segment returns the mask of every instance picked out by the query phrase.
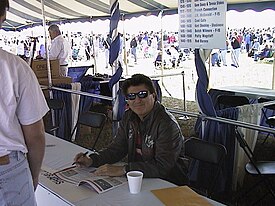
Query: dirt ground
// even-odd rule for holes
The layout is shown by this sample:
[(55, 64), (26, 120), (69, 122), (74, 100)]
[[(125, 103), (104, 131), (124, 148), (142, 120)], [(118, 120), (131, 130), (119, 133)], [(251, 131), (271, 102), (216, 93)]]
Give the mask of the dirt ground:
[[(179, 65), (174, 68), (156, 69), (154, 65), (154, 57), (144, 58), (140, 54), (136, 65), (131, 58), (127, 65), (123, 64), (123, 76), (126, 77), (136, 73), (142, 73), (159, 80), (159, 83), (162, 89), (163, 96), (171, 97), (179, 99), (184, 99), (183, 87), (185, 87), (185, 101), (195, 101), (195, 92), (197, 77), (193, 53), (186, 57), (184, 61), (181, 61)], [(272, 89), (273, 66), (274, 67), (272, 62), (262, 61), (255, 62), (252, 57), (248, 57), (246, 52), (242, 52), (240, 55), (240, 60), (238, 68), (231, 66), (231, 54), (230, 52), (226, 54), (227, 66), (220, 65), (221, 67), (215, 66), (213, 67), (206, 63), (207, 70), (210, 77), (209, 88), (212, 88), (224, 86), (251, 86)], [(106, 70), (105, 65), (105, 55), (103, 51), (101, 51), (96, 59), (96, 68), (95, 72), (102, 74), (107, 74), (112, 75), (112, 70), (109, 66)], [(73, 65), (89, 64), (93, 64), (94, 60), (90, 62), (73, 62)], [(92, 74), (94, 70), (89, 70), (86, 74)]]

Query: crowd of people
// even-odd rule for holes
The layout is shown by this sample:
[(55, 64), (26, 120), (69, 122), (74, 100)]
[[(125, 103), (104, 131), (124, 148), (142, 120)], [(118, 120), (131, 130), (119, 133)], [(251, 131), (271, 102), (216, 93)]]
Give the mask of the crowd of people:
[[(125, 36), (119, 33), (120, 39), (120, 44), (119, 59), (122, 64), (130, 63), (137, 64), (139, 59), (144, 58), (153, 58), (156, 67), (160, 65), (163, 58), (164, 66), (170, 68), (174, 68), (178, 66), (189, 57), (193, 50), (186, 48), (179, 48), (178, 43), (178, 37), (177, 32), (168, 32), (164, 31), (163, 36), (163, 41), (161, 41), (161, 33), (153, 31), (149, 32), (145, 31), (137, 34), (131, 34), (126, 33)], [(275, 28), (256, 29), (252, 28), (232, 29), (228, 28), (226, 36), (225, 47), (218, 49), (214, 48), (210, 59), (212, 66), (228, 66), (227, 53), (230, 53), (231, 59), (231, 66), (239, 68), (240, 54), (245, 52), (256, 61), (272, 57), (275, 46)], [(100, 53), (104, 53), (105, 63), (105, 68), (109, 68), (109, 52), (111, 41), (107, 34), (84, 34), (81, 32), (75, 32), (70, 34), (60, 31), (64, 39), (69, 42), (70, 47), (69, 56), (70, 62), (89, 61), (93, 58), (97, 58)], [(35, 57), (45, 53), (44, 43), (45, 39), (41, 36), (35, 37), (23, 37), (19, 35), (10, 37), (9, 35), (0, 37), (0, 45), (3, 49), (26, 59), (31, 55), (31, 48), (34, 38), (37, 40)], [(65, 61), (66, 62), (61, 63), (65, 65), (69, 63)]]
[[(153, 32), (141, 32), (138, 34), (125, 34), (125, 39), (121, 33), (120, 35), (121, 43), (119, 57), (122, 63), (126, 63), (126, 61), (123, 61), (124, 55), (124, 49), (127, 57), (127, 64), (132, 61), (136, 64), (139, 58), (152, 58), (159, 62), (161, 46), (160, 33), (151, 31)], [(70, 43), (70, 53), (69, 57), (71, 62), (84, 61), (88, 61), (99, 56), (100, 51), (104, 53), (106, 69), (109, 65), (108, 61), (110, 45), (111, 41), (108, 35), (100, 34), (95, 35), (83, 34), (80, 32), (76, 32), (69, 35), (63, 33), (63, 38)], [(34, 58), (45, 58), (45, 40), (42, 36), (34, 37), (23, 37), (19, 35), (10, 37), (9, 35), (3, 35), (0, 38), (0, 47), (9, 52), (19, 56), (27, 60), (31, 55), (34, 50)], [(178, 48), (176, 32), (166, 32), (163, 36), (165, 52), (163, 53), (165, 64), (175, 67), (175, 63), (180, 57), (181, 53)], [(36, 47), (33, 49), (33, 42), (36, 41)], [(50, 47), (52, 43), (49, 38)], [(67, 62), (63, 63), (61, 64), (67, 64)]]
[(232, 62), (231, 66), (235, 67), (239, 67), (239, 59), (241, 53), (247, 53), (248, 57), (253, 57), (255, 61), (262, 60), (266, 58), (270, 58), (274, 55), (275, 43), (275, 26), (274, 28), (258, 29), (251, 28), (233, 29), (228, 29), (226, 41), (226, 48), (220, 49), (216, 49), (212, 51), (211, 62), (212, 66), (221, 66), (222, 63), (224, 67), (227, 66), (227, 61), (225, 56), (226, 52), (231, 52), (231, 62)]

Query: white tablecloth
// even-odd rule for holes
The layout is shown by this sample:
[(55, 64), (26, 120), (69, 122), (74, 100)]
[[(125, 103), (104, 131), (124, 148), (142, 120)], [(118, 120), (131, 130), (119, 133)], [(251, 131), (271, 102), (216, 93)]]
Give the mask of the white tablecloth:
[[(176, 186), (175, 185), (166, 181), (156, 178), (143, 178), (142, 187), (140, 194), (130, 194), (127, 183), (110, 191), (100, 194), (83, 186), (76, 186), (70, 183), (56, 184), (51, 180), (43, 175), (40, 175), (40, 185), (36, 193), (38, 206), (55, 205), (61, 206), (66, 205), (88, 206), (92, 205), (105, 206), (117, 206), (115, 205), (124, 206), (138, 206), (143, 205), (158, 206), (163, 205), (159, 199), (151, 193), (151, 190), (172, 187)], [(72, 164), (75, 154), (82, 152), (87, 152), (84, 148), (48, 134), (46, 134), (46, 150), (42, 168), (50, 172), (57, 171)], [(209, 199), (206, 199), (214, 205), (222, 205)]]

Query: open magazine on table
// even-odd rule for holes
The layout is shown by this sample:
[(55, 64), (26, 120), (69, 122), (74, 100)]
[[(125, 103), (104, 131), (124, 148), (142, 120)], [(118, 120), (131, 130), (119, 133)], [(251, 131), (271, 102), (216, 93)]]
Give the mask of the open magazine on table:
[(92, 173), (97, 169), (92, 167), (88, 168), (82, 168), (74, 166), (73, 166), (61, 170), (54, 173), (54, 175), (55, 175), (62, 180), (70, 183), (75, 184), (78, 186), (82, 185), (95, 190), (96, 192), (101, 193), (108, 191), (117, 187), (125, 183), (126, 179), (122, 177), (97, 176), (96, 176)]

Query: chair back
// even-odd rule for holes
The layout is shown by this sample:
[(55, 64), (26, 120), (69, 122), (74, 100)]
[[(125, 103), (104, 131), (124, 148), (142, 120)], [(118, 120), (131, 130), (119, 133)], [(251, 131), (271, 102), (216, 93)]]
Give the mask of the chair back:
[[(210, 197), (213, 193), (214, 189), (216, 185), (216, 180), (218, 176), (221, 171), (227, 152), (226, 148), (223, 145), (215, 143), (211, 143), (194, 137), (189, 137), (185, 142), (185, 156), (189, 158), (191, 158), (191, 160), (196, 160), (207, 163), (212, 165), (216, 168), (215, 173), (211, 179), (212, 179), (211, 184), (207, 185), (206, 187), (198, 184), (191, 185), (191, 187), (195, 186), (195, 190), (202, 194)], [(202, 190), (206, 190), (203, 193)]]
[(259, 97), (258, 99), (258, 103), (262, 103), (270, 101), (272, 101), (272, 100), (267, 98)]
[(95, 139), (93, 146), (92, 144), (91, 150), (94, 150), (97, 142), (99, 138), (104, 126), (107, 119), (106, 115), (102, 113), (87, 111), (89, 112), (84, 112), (80, 114), (76, 124), (73, 129), (71, 135), (71, 136), (70, 140), (78, 127), (79, 130), (80, 126), (81, 125), (88, 126), (88, 127), (100, 129), (96, 136)]
[[(258, 99), (258, 103), (265, 103), (261, 110), (263, 115), (263, 119), (268, 126), (272, 128), (274, 128), (275, 126), (275, 118), (274, 114), (275, 110), (275, 103), (266, 103), (270, 101), (274, 101), (274, 100), (266, 98), (261, 97), (259, 98)], [(262, 144), (264, 144), (270, 135), (274, 135), (275, 134), (267, 133), (265, 138)]]
[(219, 109), (223, 109), (233, 107), (241, 106), (247, 104), (249, 104), (249, 99), (247, 97), (243, 96), (226, 95), (220, 95), (217, 97), (217, 101), (218, 107)]
[(88, 111), (90, 112), (85, 112), (80, 115), (78, 120), (78, 124), (83, 124), (81, 125), (89, 126), (95, 128), (101, 128), (104, 124), (106, 119), (106, 115), (102, 113), (92, 112)]
[[(56, 135), (56, 131), (59, 129), (59, 125), (62, 117), (63, 115), (64, 101), (60, 99), (56, 99), (46, 98), (46, 101), (50, 110), (44, 119), (46, 119), (45, 127), (45, 131), (49, 133), (54, 133), (52, 134)], [(60, 113), (58, 115), (58, 112), (62, 112)], [(51, 119), (51, 121), (48, 120)]]
[[(265, 103), (266, 102), (273, 101), (275, 100), (264, 98), (260, 97), (262, 98), (258, 98), (258, 103)], [(273, 104), (266, 105), (262, 108), (266, 109), (275, 110), (275, 103)]]
[(226, 153), (226, 149), (223, 145), (215, 143), (211, 143), (194, 137), (191, 137), (185, 141), (185, 155), (194, 159), (195, 159), (209, 163), (218, 165), (223, 158), (225, 157)]
[(59, 99), (54, 99), (46, 98), (46, 102), (47, 102), (49, 108), (55, 110), (62, 110), (64, 106), (64, 104), (63, 100)]

